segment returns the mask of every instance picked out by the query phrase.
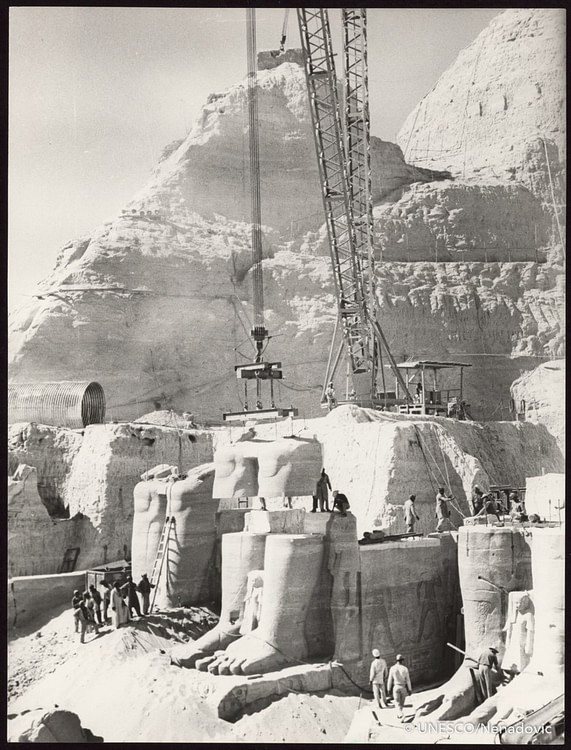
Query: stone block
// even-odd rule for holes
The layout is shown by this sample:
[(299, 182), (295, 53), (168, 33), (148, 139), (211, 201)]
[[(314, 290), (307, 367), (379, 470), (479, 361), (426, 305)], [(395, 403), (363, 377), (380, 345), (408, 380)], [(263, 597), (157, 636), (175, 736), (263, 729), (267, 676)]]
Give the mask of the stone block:
[(244, 529), (246, 531), (258, 533), (270, 533), (299, 534), (304, 533), (304, 521), (306, 514), (305, 509), (285, 509), (276, 511), (265, 511), (257, 510), (246, 513)]

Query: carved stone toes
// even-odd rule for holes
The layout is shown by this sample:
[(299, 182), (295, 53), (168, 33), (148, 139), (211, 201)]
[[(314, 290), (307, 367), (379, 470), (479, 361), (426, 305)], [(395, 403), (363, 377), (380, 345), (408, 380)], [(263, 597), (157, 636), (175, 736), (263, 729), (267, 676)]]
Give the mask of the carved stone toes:
[(215, 659), (214, 655), (210, 655), (199, 659), (195, 661), (195, 668), (201, 671), (207, 671), (208, 667)]
[(238, 675), (243, 674), (242, 667), (242, 660), (240, 659), (234, 659), (230, 664), (230, 672), (235, 675)]

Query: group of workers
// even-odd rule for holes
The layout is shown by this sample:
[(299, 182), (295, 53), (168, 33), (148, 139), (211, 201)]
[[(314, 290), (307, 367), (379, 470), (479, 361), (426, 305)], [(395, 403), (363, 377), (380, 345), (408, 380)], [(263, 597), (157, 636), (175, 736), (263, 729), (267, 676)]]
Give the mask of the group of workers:
[(412, 689), (409, 671), (404, 662), (403, 654), (396, 654), (395, 663), (389, 670), (386, 661), (381, 656), (379, 650), (375, 648), (371, 651), (374, 658), (371, 664), (369, 677), (373, 692), (373, 697), (379, 708), (388, 708), (388, 695), (392, 692), (394, 702), (397, 708), (397, 718), (402, 719), (406, 697), (412, 695)]
[(500, 516), (509, 515), (516, 520), (525, 521), (527, 517), (524, 501), (519, 497), (519, 493), (515, 490), (507, 494), (507, 498), (505, 504), (500, 497), (496, 497), (493, 493), (484, 493), (479, 486), (475, 486), (472, 497), (472, 508), (474, 516), (492, 515), (497, 517), (498, 521), (501, 521)]
[(347, 511), (350, 507), (349, 501), (345, 494), (333, 489), (333, 507), (329, 509), (329, 497), (328, 490), (331, 490), (331, 485), (330, 478), (323, 467), (320, 476), (316, 484), (316, 490), (313, 496), (313, 503), (311, 512), (316, 513), (318, 505), (321, 512), (332, 512), (337, 511), (343, 516), (347, 516)]
[[(476, 485), (472, 497), (472, 506), (473, 516), (493, 515), (497, 517), (498, 521), (502, 520), (501, 516), (509, 514), (515, 520), (523, 521), (527, 520), (525, 505), (517, 491), (511, 491), (507, 497), (507, 507), (492, 493), (485, 493)], [(451, 514), (449, 505), (454, 499), (452, 495), (446, 495), (444, 487), (439, 487), (436, 497), (435, 515), (437, 524), (436, 531), (441, 532), (454, 528), (450, 518)], [(415, 522), (420, 520), (415, 507), (416, 495), (411, 494), (403, 506), (404, 521), (407, 533), (414, 533)]]
[[(388, 669), (386, 660), (382, 658), (379, 650), (375, 648), (372, 652), (373, 660), (370, 666), (369, 680), (372, 686), (373, 698), (379, 708), (388, 708), (389, 696), (392, 692), (393, 699), (397, 709), (397, 718), (402, 720), (404, 716), (404, 709), (406, 697), (412, 694), (411, 680), (408, 668), (404, 664), (404, 658), (402, 654), (397, 654), (394, 665)], [(475, 665), (473, 669), (479, 704), (496, 693), (496, 681), (493, 676), (494, 672), (501, 677), (501, 671), (497, 660), (498, 649), (491, 646), (482, 651), (477, 659), (469, 658)]]
[[(445, 495), (444, 487), (440, 487), (436, 496), (436, 505), (435, 514), (437, 523), (436, 530), (438, 532), (449, 530), (452, 525), (450, 520), (451, 512), (447, 504), (453, 497)], [(415, 522), (421, 520), (417, 513), (415, 505), (416, 495), (412, 493), (403, 505), (404, 520), (406, 527), (406, 533), (414, 533)]]
[[(155, 587), (148, 579), (147, 574), (143, 574), (139, 584), (135, 584), (131, 576), (127, 576), (126, 582), (122, 584), (117, 580), (112, 584), (102, 579), (97, 587), (92, 583), (86, 591), (73, 590), (72, 605), (75, 633), (80, 632), (80, 642), (84, 644), (86, 632), (94, 631), (98, 636), (101, 627), (111, 624), (110, 608), (113, 614), (113, 625), (118, 628), (127, 623), (134, 616), (142, 617), (148, 614), (149, 610), (151, 589)], [(139, 598), (139, 593), (142, 598), (142, 610)]]

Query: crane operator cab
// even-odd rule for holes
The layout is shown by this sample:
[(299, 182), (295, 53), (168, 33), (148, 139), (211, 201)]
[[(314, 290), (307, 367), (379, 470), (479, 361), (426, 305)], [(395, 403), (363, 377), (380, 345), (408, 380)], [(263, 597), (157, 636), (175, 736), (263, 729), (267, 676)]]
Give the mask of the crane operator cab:
[[(401, 363), (396, 366), (405, 373), (405, 381), (409, 388), (409, 392), (412, 396), (412, 402), (407, 400), (398, 404), (398, 413), (449, 417), (463, 420), (470, 419), (469, 406), (464, 400), (463, 385), (463, 369), (472, 365), (468, 363), (419, 360)], [(399, 398), (399, 383), (396, 383), (397, 399)]]

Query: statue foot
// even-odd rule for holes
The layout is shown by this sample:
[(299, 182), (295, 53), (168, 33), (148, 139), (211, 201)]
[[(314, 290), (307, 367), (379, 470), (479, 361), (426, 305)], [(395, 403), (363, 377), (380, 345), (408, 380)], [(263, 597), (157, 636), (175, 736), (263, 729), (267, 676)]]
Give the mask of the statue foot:
[[(225, 651), (215, 658), (208, 668), (214, 674), (242, 674), (246, 675), (264, 673), (277, 670), (289, 664), (296, 663), (300, 657), (293, 657), (277, 649), (257, 635), (257, 631), (252, 631), (228, 646)], [(292, 653), (291, 644), (287, 644), (288, 650)]]
[(197, 662), (223, 649), (234, 640), (239, 633), (239, 624), (219, 623), (210, 631), (206, 633), (196, 640), (183, 646), (178, 646), (172, 649), (170, 653), (171, 663), (181, 667), (190, 668), (197, 668)]

